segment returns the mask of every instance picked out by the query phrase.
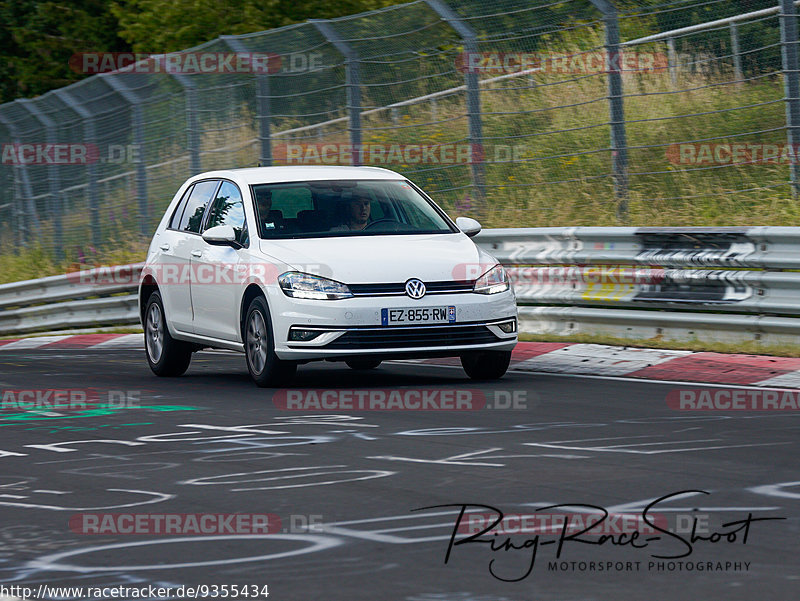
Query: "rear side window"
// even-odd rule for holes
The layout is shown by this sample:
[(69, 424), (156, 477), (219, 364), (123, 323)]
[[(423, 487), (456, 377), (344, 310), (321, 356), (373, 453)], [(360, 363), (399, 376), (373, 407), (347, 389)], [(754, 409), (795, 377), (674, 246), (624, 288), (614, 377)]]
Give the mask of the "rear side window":
[(169, 229), (178, 229), (187, 201), (191, 193), (194, 186), (189, 186), (181, 198), (170, 221), (169, 225)]
[(179, 229), (183, 231), (199, 233), (206, 207), (213, 196), (219, 184), (218, 180), (201, 181), (195, 185), (190, 195), (181, 219)]

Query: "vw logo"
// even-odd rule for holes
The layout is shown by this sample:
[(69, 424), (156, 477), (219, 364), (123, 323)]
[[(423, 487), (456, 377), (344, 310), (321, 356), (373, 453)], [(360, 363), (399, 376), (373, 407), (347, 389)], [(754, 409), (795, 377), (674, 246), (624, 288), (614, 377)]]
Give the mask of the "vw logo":
[(411, 279), (406, 282), (405, 289), (407, 296), (413, 299), (421, 299), (426, 293), (426, 289), (425, 285), (421, 280), (417, 279)]

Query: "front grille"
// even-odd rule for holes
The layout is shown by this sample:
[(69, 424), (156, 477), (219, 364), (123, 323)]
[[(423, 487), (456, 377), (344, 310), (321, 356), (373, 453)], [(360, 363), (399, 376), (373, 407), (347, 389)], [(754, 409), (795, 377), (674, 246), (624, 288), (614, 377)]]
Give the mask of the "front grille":
[(328, 349), (358, 349), (436, 347), (462, 345), (471, 345), (492, 343), (500, 341), (492, 332), (482, 325), (463, 326), (392, 327), (387, 327), (380, 329), (362, 329), (350, 330), (324, 347)]
[[(347, 284), (354, 296), (404, 295), (405, 295), (405, 282), (401, 283), (356, 284)], [(426, 289), (426, 294), (456, 293), (471, 292), (474, 287), (474, 282), (464, 281), (438, 281), (436, 282), (424, 282)]]

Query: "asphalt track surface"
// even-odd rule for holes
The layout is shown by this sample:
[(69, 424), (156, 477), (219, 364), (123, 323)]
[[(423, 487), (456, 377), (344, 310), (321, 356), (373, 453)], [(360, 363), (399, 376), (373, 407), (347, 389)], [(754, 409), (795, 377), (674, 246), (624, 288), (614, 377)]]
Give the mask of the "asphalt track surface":
[[(506, 601), (640, 599), (796, 600), (800, 591), (800, 497), (797, 412), (679, 412), (667, 407), (666, 394), (682, 384), (509, 372), (501, 382), (475, 384), (457, 367), (394, 362), (360, 375), (339, 364), (313, 364), (301, 367), (291, 389), (468, 391), (501, 406), (513, 396), (526, 408), (465, 411), (287, 411), (275, 406), (271, 392), (251, 385), (241, 355), (207, 352), (196, 354), (187, 376), (162, 380), (151, 375), (141, 351), (33, 351), (4, 352), (0, 359), (0, 390), (93, 389), (101, 398), (110, 391), (130, 392), (132, 406), (118, 409), (35, 412), (3, 408), (0, 417), (0, 582), (5, 586), (95, 586), (268, 585), (269, 599), (296, 600)], [(740, 528), (735, 541), (695, 541), (688, 556), (669, 560), (651, 557), (684, 555), (689, 546), (664, 533), (644, 547), (564, 541), (556, 568), (557, 532), (542, 534), (531, 574), (520, 580), (531, 564), (532, 548), (493, 551), (489, 542), (455, 545), (444, 564), (460, 504), (490, 505), (510, 514), (529, 514), (549, 504), (590, 504), (637, 517), (651, 500), (686, 490), (705, 492), (667, 499), (650, 510), (686, 540), (691, 519), (698, 518), (699, 534), (727, 533), (737, 528), (723, 525), (748, 518), (780, 517), (787, 519), (750, 522), (746, 544)], [(82, 534), (78, 513), (143, 514), (274, 514), (280, 518), (280, 532), (258, 536)], [(511, 536), (517, 547), (536, 537), (530, 533)], [(543, 512), (580, 516), (580, 507)]]

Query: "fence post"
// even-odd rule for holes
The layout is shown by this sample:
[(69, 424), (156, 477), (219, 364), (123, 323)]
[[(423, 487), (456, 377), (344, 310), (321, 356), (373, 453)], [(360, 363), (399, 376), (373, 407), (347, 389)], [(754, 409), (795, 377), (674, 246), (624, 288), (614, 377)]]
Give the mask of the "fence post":
[(628, 188), (628, 160), (624, 112), (624, 106), (622, 80), (620, 69), (620, 40), (617, 9), (609, 0), (590, 0), (603, 13), (605, 29), (605, 44), (607, 56), (608, 86), (611, 134), (611, 146), (613, 161), (614, 190), (617, 203), (617, 217), (622, 221), (627, 220)]
[[(54, 233), (53, 248), (55, 257), (59, 261), (63, 259), (63, 225), (62, 221), (63, 209), (63, 201), (60, 188), (59, 166), (51, 163), (48, 167), (48, 184), (51, 200), (50, 207), (53, 213), (53, 221)], [(40, 110), (31, 99), (21, 99), (14, 101), (27, 110), (45, 129), (46, 143), (51, 144), (56, 144), (55, 123)]]
[[(798, 29), (796, 8), (793, 0), (780, 0), (780, 24), (786, 110), (787, 141), (795, 156), (799, 145), (800, 141), (800, 79), (798, 55)], [(800, 167), (796, 155), (790, 166), (790, 172), (793, 194), (796, 199), (800, 193)]]
[(678, 61), (674, 38), (670, 37), (667, 38), (668, 60), (668, 68), (671, 84), (673, 89), (677, 88), (678, 80)]
[[(465, 72), (465, 82), (467, 97), (467, 108), (472, 176), (473, 187), (479, 206), (483, 209), (485, 204), (486, 188), (483, 140), (479, 84), (479, 75), (477, 70), (467, 68)], [(462, 40), (467, 57), (478, 54), (477, 36), (474, 30), (468, 25), (448, 6), (440, 0), (425, 0), (428, 5), (445, 21), (453, 28)], [(473, 64), (468, 59), (467, 64)]]
[(730, 23), (731, 47), (731, 52), (733, 59), (734, 75), (737, 85), (741, 85), (743, 78), (743, 74), (741, 61), (740, 44), (738, 26), (735, 21)]
[[(19, 220), (20, 229), (19, 238), (22, 245), (28, 246), (28, 238), (32, 233), (40, 240), (40, 226), (26, 165), (24, 162), (17, 160), (14, 165), (14, 170), (18, 176), (18, 187), (14, 188), (19, 191), (19, 198), (14, 201), (19, 201), (18, 214), (22, 216)], [(0, 123), (5, 124), (12, 136), (18, 150), (21, 143), (18, 129), (12, 120), (5, 118), (0, 112)]]
[[(99, 249), (101, 242), (101, 234), (99, 216), (99, 197), (97, 183), (97, 170), (96, 159), (88, 158), (86, 166), (89, 210), (91, 227), (91, 240), (94, 247)], [(97, 140), (95, 124), (92, 114), (73, 97), (67, 90), (62, 88), (54, 91), (55, 95), (62, 99), (67, 105), (79, 115), (83, 121), (84, 144), (96, 144)]]
[(107, 84), (119, 94), (131, 106), (132, 114), (133, 140), (137, 148), (136, 179), (137, 197), (140, 215), (139, 221), (141, 234), (147, 237), (150, 233), (147, 222), (148, 218), (147, 176), (145, 158), (144, 122), (141, 102), (130, 88), (122, 84), (120, 80), (111, 74), (101, 74)]
[(361, 100), (359, 58), (358, 53), (346, 42), (341, 38), (329, 22), (325, 20), (308, 20), (345, 58), (346, 64), (346, 77), (348, 118), (348, 126), (351, 144), (353, 149), (351, 163), (358, 166), (363, 164), (363, 156), (361, 122)]
[[(190, 161), (189, 169), (191, 177), (201, 172), (199, 130), (197, 115), (196, 84), (185, 74), (172, 72), (163, 64), (163, 71), (174, 77), (179, 84), (183, 88), (185, 100), (187, 126), (186, 124), (187, 145)], [(153, 59), (157, 61), (161, 61), (166, 59), (166, 55), (161, 55)]]
[[(260, 149), (259, 163), (263, 166), (272, 166), (272, 161), (270, 87), (269, 69), (267, 72), (255, 74), (256, 84), (256, 104)], [(244, 45), (241, 40), (234, 36), (220, 36), (221, 40), (225, 43), (235, 52), (245, 54), (250, 52)], [(270, 57), (267, 55), (267, 68), (270, 64)]]

